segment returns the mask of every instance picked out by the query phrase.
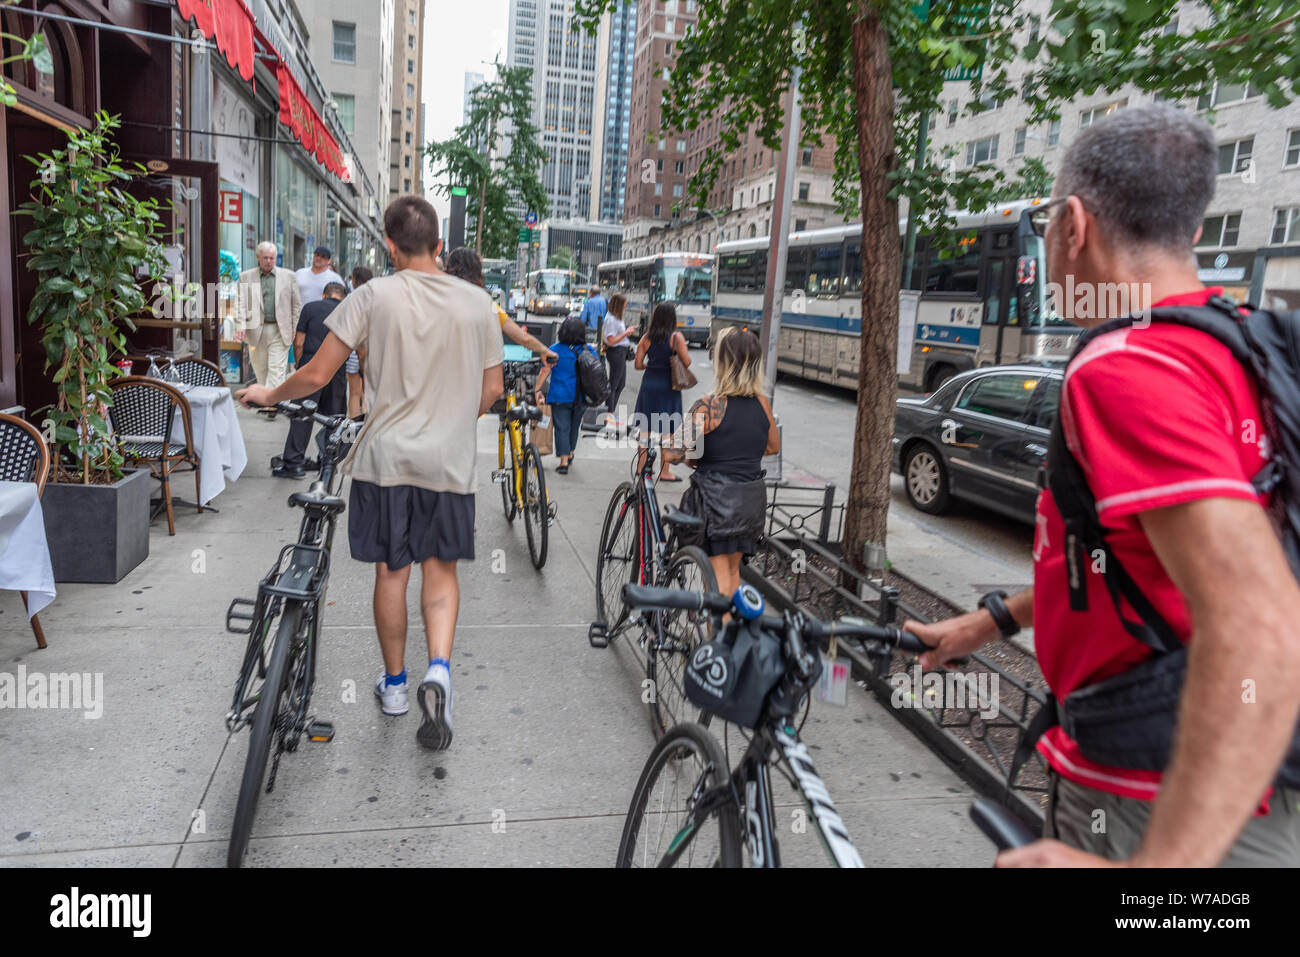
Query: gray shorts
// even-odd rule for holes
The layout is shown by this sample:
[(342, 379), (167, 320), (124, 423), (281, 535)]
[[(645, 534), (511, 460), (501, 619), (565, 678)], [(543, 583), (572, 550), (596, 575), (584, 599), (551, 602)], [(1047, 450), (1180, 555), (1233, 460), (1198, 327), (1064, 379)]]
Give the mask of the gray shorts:
[(351, 555), (356, 560), (371, 563), (385, 563), (393, 570), (433, 558), (443, 561), (472, 560), (474, 556), (475, 495), (433, 491), (411, 486), (385, 487), (353, 479), (348, 510), (348, 530)]
[[(1044, 825), (1043, 837), (1053, 837), (1072, 847), (1113, 860), (1125, 859), (1136, 853), (1148, 825), (1154, 802), (1120, 796), (1081, 785), (1053, 772), (1049, 772), (1049, 800)], [(1252, 817), (1220, 865), (1224, 867), (1300, 867), (1300, 793), (1286, 788), (1275, 788), (1269, 803), (1269, 815)]]

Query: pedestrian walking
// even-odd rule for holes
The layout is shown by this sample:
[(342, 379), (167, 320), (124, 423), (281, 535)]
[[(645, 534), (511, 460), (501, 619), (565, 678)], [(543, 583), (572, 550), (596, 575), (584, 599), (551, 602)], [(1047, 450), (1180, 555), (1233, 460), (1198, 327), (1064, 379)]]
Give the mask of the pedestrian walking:
[[(1275, 493), (1255, 483), (1279, 448), (1249, 427), (1265, 423), (1257, 383), (1219, 337), (1177, 320), (1210, 316), (1234, 330), (1243, 313), (1199, 281), (1194, 250), (1216, 185), (1219, 146), (1209, 125), (1195, 116), (1159, 103), (1121, 110), (1080, 132), (1063, 158), (1052, 197), (1036, 218), (1052, 283), (1090, 298), (1083, 310), (1063, 301), (1064, 316), (1087, 329), (1066, 371), (1048, 455), (1048, 486), (1038, 497), (1033, 590), (985, 595), (978, 611), (935, 624), (905, 626), (936, 647), (921, 663), (932, 668), (1032, 624), (1038, 661), (1053, 696), (1032, 729), (1050, 770), (1044, 840), (998, 856), (1000, 866), (1088, 866), (1122, 861), (1131, 866), (1300, 866), (1300, 593), (1267, 510)], [(1147, 289), (1137, 315), (1106, 316), (1106, 289)]]
[(739, 587), (741, 558), (756, 554), (766, 514), (766, 485), (761, 465), (763, 456), (780, 452), (781, 438), (765, 390), (765, 375), (760, 344), (754, 333), (733, 326), (723, 331), (715, 347), (715, 376), (712, 391), (695, 402), (687, 414), (681, 430), (664, 446), (663, 455), (668, 462), (685, 462), (695, 470), (681, 503), (682, 510), (704, 519), (701, 547), (708, 554), (721, 594), (731, 595)]
[(580, 318), (584, 324), (584, 328), (593, 334), (593, 340), (598, 341), (603, 323), (607, 313), (607, 300), (598, 288), (594, 295), (586, 299), (580, 314)]
[[(627, 298), (620, 293), (614, 293), (608, 300), (607, 311), (602, 331), (602, 338), (605, 348), (605, 358), (607, 363), (610, 388), (607, 410), (610, 414), (617, 415), (617, 403), (627, 379), (627, 359), (630, 348), (629, 338), (636, 335), (638, 328), (625, 326), (623, 319)], [(616, 420), (613, 425), (620, 426)]]
[(302, 398), (326, 385), (354, 349), (363, 351), (372, 389), (368, 419), (342, 469), (352, 477), (347, 526), (352, 557), (375, 565), (374, 615), (384, 667), (374, 689), (384, 715), (402, 715), (408, 711), (408, 682), (404, 663), (407, 625), (407, 587), (413, 563), (421, 565), (421, 600), (429, 659), (416, 695), (424, 716), (416, 738), (425, 747), (446, 749), (453, 731), (450, 661), (459, 606), (457, 562), (474, 558), (476, 422), (503, 393), (503, 345), (493, 304), (486, 292), (445, 273), (436, 263), (442, 247), (434, 208), (420, 197), (402, 196), (389, 205), (384, 216), (385, 242), (397, 272), (366, 283), (336, 309), (326, 322), (330, 332), (312, 360), (276, 390), (253, 386), (238, 393), (242, 403), (263, 405)]
[[(690, 368), (691, 361), (685, 339), (676, 329), (676, 313), (672, 303), (660, 303), (653, 312), (648, 332), (638, 342), (635, 357), (635, 368), (644, 372), (634, 412), (635, 423), (641, 431), (670, 435), (681, 427), (683, 409), (681, 391), (673, 387), (671, 360), (676, 357), (685, 368)], [(682, 480), (672, 474), (668, 461), (661, 458), (660, 481), (677, 482)]]
[[(340, 283), (330, 283), (323, 289), (323, 299), (304, 305), (294, 340), (295, 355), (300, 357), (298, 367), (302, 368), (311, 361), (329, 334), (326, 321), (346, 295), (346, 288)], [(296, 419), (291, 422), (279, 466), (273, 464), (272, 474), (276, 477), (299, 479), (304, 477), (306, 470), (319, 468), (319, 458), (310, 462), (304, 458), (315, 424), (311, 419)], [(336, 415), (345, 412), (347, 405), (347, 383), (345, 369), (339, 369), (322, 389), (306, 397), (317, 403), (318, 412), (323, 415)], [(318, 450), (323, 450), (326, 437), (323, 428), (317, 435)]]
[(323, 296), (325, 286), (331, 283), (344, 284), (344, 280), (332, 267), (332, 254), (329, 248), (323, 245), (315, 248), (311, 265), (298, 269), (294, 274), (299, 287), (303, 304), (319, 301)]
[(559, 474), (567, 474), (572, 463), (580, 433), (582, 418), (585, 407), (579, 378), (578, 357), (582, 350), (592, 350), (586, 341), (586, 327), (580, 318), (570, 316), (560, 325), (556, 350), (557, 360), (553, 366), (543, 366), (536, 383), (536, 397), (539, 403), (550, 403), (554, 432), (555, 454), (561, 459), (555, 471)]
[(277, 266), (278, 250), (275, 244), (263, 241), (256, 249), (257, 267), (240, 273), (235, 301), (236, 319), (235, 339), (248, 342), (251, 361), (257, 383), (274, 389), (283, 382), (287, 373), (289, 349), (300, 318), (302, 303), (299, 287), (292, 271)]
[[(348, 418), (360, 421), (364, 419), (365, 412), (364, 393), (364, 379), (360, 357), (354, 350), (346, 361), (344, 369), (346, 375), (348, 396)], [(373, 279), (373, 271), (365, 266), (358, 265), (351, 271), (350, 282), (353, 292)]]

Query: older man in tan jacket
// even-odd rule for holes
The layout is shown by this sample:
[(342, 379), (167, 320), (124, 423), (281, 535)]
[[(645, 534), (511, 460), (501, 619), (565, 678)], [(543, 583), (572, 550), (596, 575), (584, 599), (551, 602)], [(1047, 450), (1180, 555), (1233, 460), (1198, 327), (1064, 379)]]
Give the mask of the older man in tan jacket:
[(241, 272), (236, 300), (236, 339), (248, 341), (254, 372), (259, 383), (273, 389), (286, 379), (288, 354), (297, 326), (302, 306), (300, 291), (293, 271), (275, 266), (278, 249), (273, 243), (263, 242), (256, 248), (258, 267)]

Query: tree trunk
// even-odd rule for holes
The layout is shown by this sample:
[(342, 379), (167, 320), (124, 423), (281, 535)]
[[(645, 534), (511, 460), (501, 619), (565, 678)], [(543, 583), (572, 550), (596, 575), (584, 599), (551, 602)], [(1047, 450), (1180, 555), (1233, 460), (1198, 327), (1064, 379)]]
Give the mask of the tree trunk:
[(896, 358), (901, 259), (898, 229), (898, 202), (886, 196), (892, 185), (887, 176), (897, 167), (894, 134), (894, 97), (888, 37), (872, 0), (858, 0), (852, 32), (853, 76), (857, 114), (857, 132), (862, 214), (862, 268), (860, 362), (855, 435), (843, 541), (844, 559), (854, 568), (864, 570), (863, 545), (868, 542), (885, 544), (897, 385)]
[(486, 185), (491, 166), (491, 155), (495, 146), (495, 131), (496, 119), (494, 115), (490, 121), (487, 142), (487, 164), (488, 172), (483, 177), (480, 190), (480, 203), (475, 225), (475, 251), (481, 258), (482, 252), (483, 219), (485, 208)]

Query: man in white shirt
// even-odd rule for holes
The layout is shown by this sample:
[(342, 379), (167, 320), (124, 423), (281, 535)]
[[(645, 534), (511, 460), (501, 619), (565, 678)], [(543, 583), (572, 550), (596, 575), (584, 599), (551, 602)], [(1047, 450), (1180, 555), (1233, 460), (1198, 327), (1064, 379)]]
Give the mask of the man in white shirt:
[(416, 738), (425, 747), (444, 750), (452, 739), (452, 699), (449, 663), (459, 606), (457, 561), (474, 559), (476, 422), (503, 393), (503, 343), (495, 307), (486, 291), (445, 273), (436, 263), (442, 246), (436, 213), (426, 199), (404, 195), (389, 205), (384, 218), (385, 241), (398, 272), (364, 284), (331, 313), (326, 325), (330, 331), (312, 359), (276, 390), (252, 386), (236, 395), (244, 404), (271, 405), (308, 396), (328, 383), (354, 350), (365, 353), (368, 394), (367, 422), (342, 469), (352, 476), (348, 534), (352, 557), (375, 565), (374, 614), (384, 668), (374, 691), (384, 715), (402, 715), (408, 712), (406, 670), (407, 586), (413, 564), (422, 571), (421, 601), (428, 647), (428, 666), (417, 692), (424, 716)]
[(332, 281), (344, 285), (342, 277), (330, 267), (332, 256), (331, 250), (325, 246), (318, 246), (314, 251), (312, 265), (296, 271), (295, 275), (301, 294), (301, 302), (305, 304), (322, 300), (325, 286)]

